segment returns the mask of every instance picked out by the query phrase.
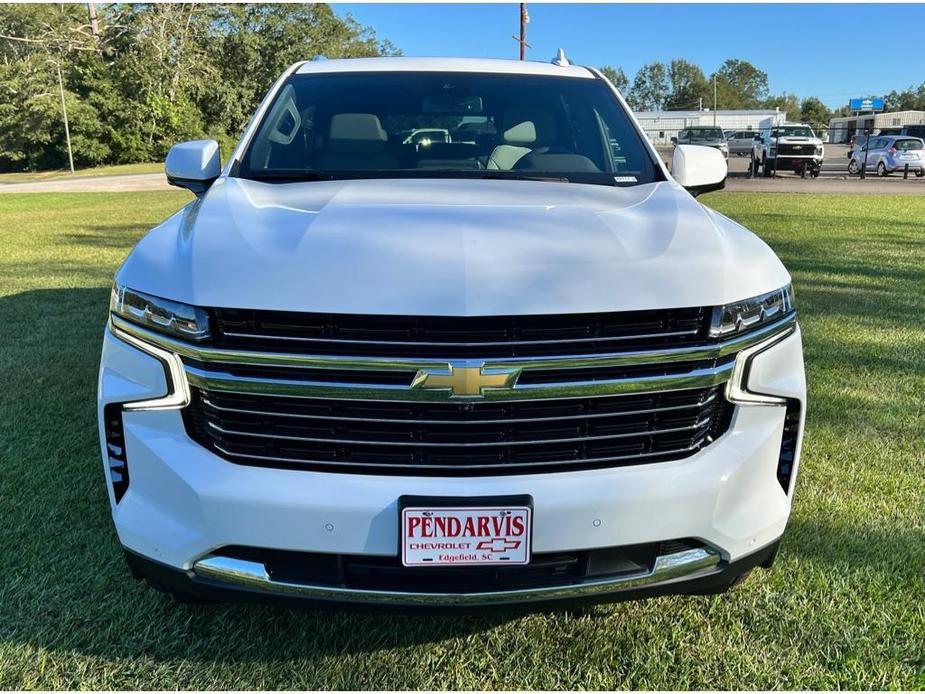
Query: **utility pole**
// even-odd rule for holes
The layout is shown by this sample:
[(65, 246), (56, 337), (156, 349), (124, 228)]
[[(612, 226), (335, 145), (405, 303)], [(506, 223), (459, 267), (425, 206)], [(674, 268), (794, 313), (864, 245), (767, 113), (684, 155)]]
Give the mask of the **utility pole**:
[(519, 36), (512, 36), (513, 39), (519, 43), (519, 60), (525, 60), (525, 48), (530, 47), (526, 40), (526, 24), (529, 23), (529, 17), (526, 8), (526, 3), (521, 2), (519, 12)]
[(69, 165), (71, 174), (75, 172), (73, 159), (68, 120), (65, 101), (65, 96), (63, 84), (63, 79), (59, 62), (54, 62), (57, 72), (62, 109), (63, 118), (65, 130), (69, 161)]
[(716, 72), (713, 75), (713, 125), (716, 126), (716, 122), (717, 96), (717, 89)]

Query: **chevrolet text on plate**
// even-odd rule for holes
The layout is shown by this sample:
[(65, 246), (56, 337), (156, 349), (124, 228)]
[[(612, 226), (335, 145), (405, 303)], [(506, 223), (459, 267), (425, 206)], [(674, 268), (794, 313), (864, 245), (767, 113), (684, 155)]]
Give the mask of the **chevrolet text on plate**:
[(184, 600), (278, 599), (404, 606), (454, 606), (628, 599), (672, 593), (722, 593), (756, 567), (770, 568), (789, 519), (807, 403), (802, 351), (790, 276), (774, 253), (753, 233), (694, 199), (725, 184), (727, 162), (718, 148), (679, 143), (669, 173), (613, 86), (596, 70), (571, 64), (561, 51), (552, 62), (452, 59), (382, 58), (301, 62), (289, 68), (271, 88), (224, 165), (214, 140), (176, 144), (165, 159), (168, 181), (193, 191), (194, 199), (142, 238), (116, 273), (99, 375), (99, 433), (113, 520), (133, 575)]

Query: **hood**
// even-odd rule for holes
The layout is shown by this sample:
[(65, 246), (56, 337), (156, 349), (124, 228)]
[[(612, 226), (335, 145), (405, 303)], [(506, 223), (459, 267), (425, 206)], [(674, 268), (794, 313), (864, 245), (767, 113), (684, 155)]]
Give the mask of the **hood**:
[(437, 315), (493, 315), (615, 311), (719, 304), (756, 295), (788, 283), (788, 275), (771, 250), (743, 227), (699, 204), (673, 181), (624, 188), (549, 182), (445, 179), (390, 179), (269, 184), (237, 178), (222, 178), (202, 198), (190, 203), (141, 240), (120, 269), (116, 280), (138, 290), (199, 306), (272, 309), (311, 312)]

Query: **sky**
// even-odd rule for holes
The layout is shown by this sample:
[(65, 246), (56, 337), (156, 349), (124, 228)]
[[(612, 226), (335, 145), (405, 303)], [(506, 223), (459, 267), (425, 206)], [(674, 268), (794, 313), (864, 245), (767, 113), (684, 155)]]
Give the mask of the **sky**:
[[(684, 58), (701, 66), (708, 75), (727, 58), (746, 59), (768, 74), (771, 93), (790, 92), (801, 98), (816, 95), (832, 108), (845, 105), (850, 97), (876, 96), (925, 82), (925, 58), (922, 53), (922, 30), (925, 25), (925, 5), (818, 4), (554, 4), (528, 3), (527, 59), (550, 61), (561, 46), (573, 62), (598, 67), (605, 64), (622, 67), (631, 81), (638, 67), (649, 62)], [(378, 37), (389, 39), (407, 56), (517, 57), (518, 4), (364, 4), (346, 3), (333, 6), (338, 14), (350, 13), (359, 23), (373, 27)], [(884, 33), (869, 30), (885, 23), (898, 29)]]

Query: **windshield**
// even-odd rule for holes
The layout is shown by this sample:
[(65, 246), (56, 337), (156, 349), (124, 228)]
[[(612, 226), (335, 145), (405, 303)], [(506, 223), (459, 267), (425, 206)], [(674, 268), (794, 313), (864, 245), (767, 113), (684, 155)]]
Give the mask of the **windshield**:
[(813, 138), (814, 136), (812, 129), (807, 126), (795, 126), (791, 127), (782, 127), (774, 128), (771, 133), (771, 137), (802, 137)]
[(720, 140), (724, 139), (723, 132), (720, 128), (692, 128), (683, 130), (679, 135), (680, 140), (704, 139), (715, 140)]
[(916, 139), (904, 139), (895, 141), (893, 145), (895, 149), (904, 151), (917, 150), (922, 150), (925, 146), (922, 140)]
[(662, 179), (627, 114), (603, 80), (570, 77), (472, 73), (408, 72), (358, 72), (292, 75), (280, 89), (235, 168), (234, 175), (261, 180), (287, 180), (330, 178), (426, 177), (519, 178), (627, 185)]

